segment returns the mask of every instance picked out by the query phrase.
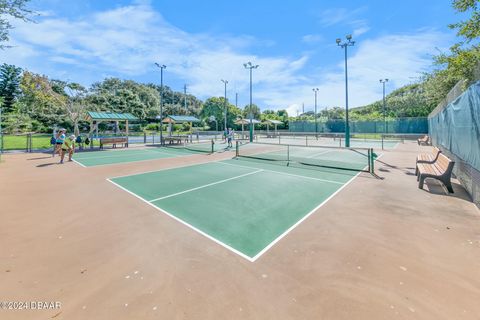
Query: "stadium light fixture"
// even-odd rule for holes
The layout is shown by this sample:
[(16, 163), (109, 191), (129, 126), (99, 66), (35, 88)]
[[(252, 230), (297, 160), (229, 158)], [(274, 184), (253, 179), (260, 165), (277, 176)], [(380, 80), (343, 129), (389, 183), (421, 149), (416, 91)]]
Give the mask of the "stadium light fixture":
[(155, 64), (161, 71), (161, 84), (160, 103), (160, 115), (159, 113), (160, 121), (160, 144), (163, 145), (163, 132), (162, 127), (163, 109), (163, 70), (166, 69), (166, 65), (160, 65), (159, 63), (155, 63)]
[(221, 79), (221, 83), (222, 81), (224, 84), (224, 130), (227, 130), (227, 88), (228, 80)]
[(342, 42), (341, 38), (337, 38), (336, 41), (337, 45), (343, 49), (344, 49), (345, 57), (345, 93), (346, 101), (345, 108), (346, 112), (345, 113), (345, 145), (346, 147), (350, 147), (350, 133), (349, 120), (348, 97), (348, 75), (347, 52), (347, 48), (350, 46), (354, 46), (356, 41), (352, 41), (352, 34), (351, 36), (350, 34), (346, 36), (346, 41)]
[(253, 121), (252, 102), (252, 71), (253, 69), (257, 69), (259, 66), (260, 65), (255, 65), (250, 62), (244, 63), (244, 65), (245, 69), (249, 69), (250, 75), (250, 105), (249, 120), (250, 142), (253, 142)]
[(315, 109), (314, 113), (315, 112), (314, 116), (315, 122), (315, 130), (316, 134), (318, 134), (318, 130), (317, 113), (317, 94), (319, 90), (319, 88), (313, 88), (312, 90), (314, 91), (315, 97)]
[[(384, 127), (384, 134), (387, 133), (388, 129), (387, 131), (386, 113), (386, 102), (385, 89), (386, 83), (390, 80), (386, 78), (384, 79), (380, 79), (379, 82), (382, 83), (383, 89), (383, 109)], [(382, 151), (383, 149), (383, 138), (382, 140)]]

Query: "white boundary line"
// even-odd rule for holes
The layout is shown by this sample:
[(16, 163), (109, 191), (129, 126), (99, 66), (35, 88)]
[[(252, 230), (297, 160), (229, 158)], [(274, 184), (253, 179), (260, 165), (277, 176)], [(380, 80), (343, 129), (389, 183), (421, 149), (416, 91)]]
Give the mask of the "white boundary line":
[(86, 166), (72, 158), (72, 161), (84, 168), (87, 168), (87, 166)]
[[(101, 159), (106, 158), (124, 157), (133, 156), (144, 154), (150, 154), (155, 151), (148, 151), (142, 150), (144, 151), (138, 150), (126, 150), (122, 152), (128, 151), (132, 151), (132, 152), (126, 155), (122, 154), (107, 155), (101, 156), (95, 156), (89, 157), (79, 158), (79, 160)], [(91, 154), (95, 152), (96, 151), (92, 152), (87, 153)], [(88, 154), (86, 153), (84, 154), (80, 154), (82, 155), (86, 155)], [(110, 153), (112, 151), (106, 151)], [(120, 153), (118, 152), (113, 152), (116, 153)]]
[(225, 248), (246, 259), (251, 262), (254, 262), (255, 260), (230, 246), (209, 235), (186, 222), (175, 216), (163, 209), (154, 205), (141, 197), (121, 186), (111, 180), (107, 178), (106, 180), (112, 183), (112, 184), (125, 191), (144, 202), (159, 211), (163, 213), (193, 230), (197, 232)]
[(283, 233), (279, 236), (263, 249), (256, 255), (252, 258), (253, 262), (256, 260), (283, 238), (294, 229), (309, 217), (321, 207), (325, 204), (336, 195), (343, 189), (353, 181), (356, 177), (362, 173), (363, 172), (359, 172), (349, 180), (342, 186), (322, 202), (298, 221)]
[(146, 171), (138, 173), (122, 175), (109, 178), (110, 179), (114, 179), (127, 177), (139, 175), (164, 171), (173, 169), (190, 167), (193, 166), (197, 166), (211, 164), (217, 163), (221, 161), (225, 161), (225, 159), (220, 159), (218, 160), (210, 161), (199, 163), (189, 164), (172, 167), (165, 168), (153, 170)]
[(255, 171), (254, 171), (240, 175), (233, 177), (221, 180), (211, 183), (207, 184), (197, 187), (189, 189), (179, 192), (165, 196), (154, 199), (149, 201), (151, 203), (165, 199), (179, 195), (197, 190), (226, 182), (229, 181), (237, 179), (257, 173), (264, 171), (265, 170), (260, 169)]
[[(148, 161), (152, 161), (164, 159), (170, 159), (180, 157), (187, 157), (197, 155), (199, 154), (195, 154), (191, 153), (193, 154), (186, 154), (184, 155), (180, 154), (172, 156), (156, 158), (140, 160), (129, 161), (125, 162), (118, 162), (102, 164), (88, 166), (82, 165), (82, 166), (87, 168), (94, 167), (109, 166), (126, 164), (131, 163), (143, 162)], [(169, 153), (172, 155), (173, 155), (173, 153)], [(112, 152), (114, 151), (110, 151), (108, 152)]]
[[(112, 178), (105, 179), (122, 190), (123, 190), (163, 213), (186, 226), (227, 249), (235, 253), (249, 261), (254, 262), (258, 259), (289, 233), (324, 205), (357, 178), (363, 172), (359, 172), (351, 178), (332, 194), (317, 206), (279, 236), (253, 257), (250, 257), (228, 245), (202, 231), (161, 208), (116, 183), (111, 180)], [(118, 178), (142, 174), (168, 170), (178, 168), (188, 167), (203, 164), (193, 164), (189, 165), (152, 171), (136, 174), (117, 177)], [(216, 163), (232, 165), (234, 166), (252, 168), (245, 166), (230, 164), (223, 162), (225, 160), (218, 160), (218, 161), (203, 163), (204, 164)], [(305, 178), (324, 181), (316, 178), (304, 177)], [(274, 171), (272, 170), (271, 172), (283, 174), (285, 173)], [(376, 160), (380, 159), (383, 154), (381, 154)], [(302, 177), (298, 175), (291, 175), (294, 176)], [(269, 170), (262, 170), (268, 172)]]
[[(345, 183), (343, 182), (342, 182), (317, 178), (306, 176), (298, 175), (284, 172), (266, 169), (262, 169), (266, 172), (271, 172), (283, 175), (292, 176), (300, 178), (308, 179), (313, 180), (330, 183), (343, 185)], [(217, 162), (224, 165), (227, 165), (239, 167), (254, 169), (260, 169), (260, 168), (253, 166), (247, 166), (230, 163), (224, 162)]]

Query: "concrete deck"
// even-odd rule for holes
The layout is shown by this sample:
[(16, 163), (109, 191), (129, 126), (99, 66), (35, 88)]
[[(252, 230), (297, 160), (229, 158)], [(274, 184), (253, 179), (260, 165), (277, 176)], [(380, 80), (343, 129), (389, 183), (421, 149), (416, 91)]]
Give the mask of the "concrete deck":
[(99, 167), (83, 168), (73, 163), (59, 165), (47, 154), (4, 154), (0, 169), (0, 298), (4, 301), (60, 301), (62, 308), (53, 310), (0, 310), (0, 319), (335, 319), (449, 319), (480, 319), (480, 213), (457, 183), (454, 195), (446, 195), (442, 187), (434, 181), (427, 181), (426, 190), (418, 190), (414, 173), (415, 155), (430, 148), (408, 143), (384, 154), (377, 163), (378, 179), (362, 174), (253, 264), (234, 254), (119, 190), (104, 178), (230, 157), (229, 153), (196, 156)]

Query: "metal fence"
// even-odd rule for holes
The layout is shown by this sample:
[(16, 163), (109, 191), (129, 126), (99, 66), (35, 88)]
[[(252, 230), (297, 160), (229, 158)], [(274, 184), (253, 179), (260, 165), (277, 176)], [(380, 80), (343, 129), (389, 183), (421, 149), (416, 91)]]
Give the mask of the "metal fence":
[(458, 94), (460, 83), (452, 89), (447, 100), (449, 103), (441, 102), (437, 108), (430, 114), (429, 118), (430, 134), (433, 144), (441, 149), (444, 154), (455, 161), (454, 174), (471, 196), (476, 205), (480, 207), (480, 96), (480, 81), (473, 84), (462, 94)]
[[(0, 152), (4, 153), (9, 152), (29, 152), (47, 150), (52, 148), (51, 142), (52, 134), (45, 134), (27, 133), (25, 134), (0, 134)], [(161, 137), (160, 132), (130, 132), (128, 138), (128, 144), (161, 144)], [(183, 136), (187, 137), (189, 141), (215, 140), (219, 140), (223, 139), (223, 133), (215, 131), (198, 131), (200, 132), (188, 133), (177, 133), (169, 135), (166, 131), (162, 133), (163, 137), (174, 136)], [(82, 143), (77, 143), (78, 149), (95, 148), (100, 147), (100, 139), (112, 137), (124, 137), (126, 136), (110, 133), (103, 133), (96, 136), (88, 137), (88, 134), (81, 134), (82, 139)], [(89, 139), (89, 144), (85, 143), (87, 136)]]
[[(418, 117), (416, 118), (399, 118), (392, 120), (382, 121), (384, 120), (372, 121), (350, 121), (350, 132), (355, 133), (377, 133), (400, 134), (424, 134), (428, 133), (428, 117)], [(338, 133), (345, 132), (345, 121), (342, 119), (331, 119), (333, 120), (319, 121), (316, 126), (315, 121), (291, 121), (289, 124), (289, 131), (294, 132), (303, 132)]]

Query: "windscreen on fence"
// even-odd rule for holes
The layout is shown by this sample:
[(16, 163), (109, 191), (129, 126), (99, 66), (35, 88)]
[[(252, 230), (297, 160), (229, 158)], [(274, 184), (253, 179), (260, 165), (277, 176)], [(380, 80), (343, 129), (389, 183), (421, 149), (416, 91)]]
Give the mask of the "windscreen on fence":
[[(350, 131), (353, 133), (383, 133), (424, 134), (428, 133), (428, 117), (419, 117), (417, 118), (400, 118), (393, 120), (387, 120), (386, 123), (382, 120), (374, 121), (350, 121)], [(316, 126), (314, 121), (291, 121), (289, 124), (289, 131), (294, 132), (345, 132), (345, 121), (342, 119), (331, 119), (333, 120), (322, 121), (318, 121)]]
[(435, 111), (429, 116), (429, 127), (432, 144), (443, 147), (476, 169), (480, 171), (480, 81), (471, 86), (460, 96), (441, 110)]

